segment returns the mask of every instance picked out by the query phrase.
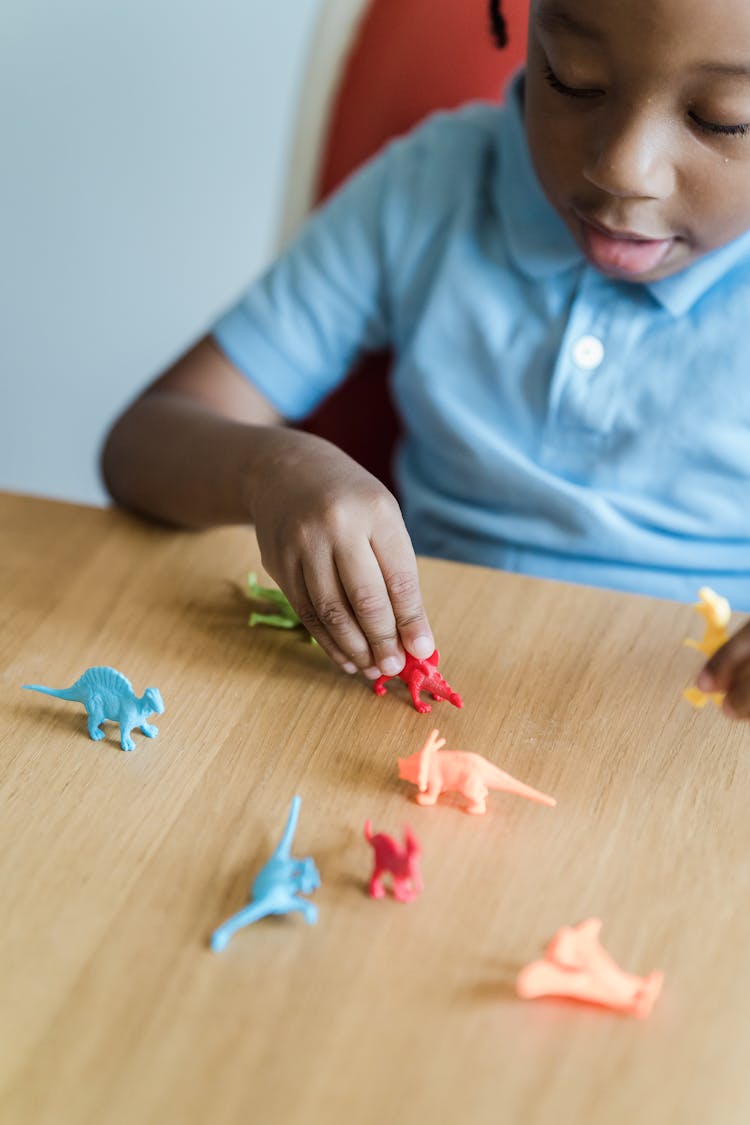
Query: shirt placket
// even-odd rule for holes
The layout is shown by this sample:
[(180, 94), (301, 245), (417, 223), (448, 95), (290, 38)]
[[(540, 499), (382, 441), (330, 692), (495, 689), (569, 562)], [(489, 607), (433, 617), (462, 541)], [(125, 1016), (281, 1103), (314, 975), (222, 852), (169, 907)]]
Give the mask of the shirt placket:
[(592, 270), (584, 270), (572, 301), (549, 388), (547, 413), (542, 433), (540, 460), (544, 467), (565, 476), (585, 479), (610, 439), (616, 422), (624, 365), (628, 363), (633, 341), (633, 309), (623, 312), (621, 286), (614, 295), (611, 283)]

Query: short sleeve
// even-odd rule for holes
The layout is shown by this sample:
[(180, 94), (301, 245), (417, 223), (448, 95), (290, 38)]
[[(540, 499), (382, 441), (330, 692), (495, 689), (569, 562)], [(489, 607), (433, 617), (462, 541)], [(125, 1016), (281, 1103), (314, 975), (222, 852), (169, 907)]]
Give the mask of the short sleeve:
[(262, 277), (249, 288), (235, 306), (212, 327), (213, 337), (231, 361), (262, 391), (283, 415), (294, 420), (306, 415), (348, 373), (360, 353), (385, 347), (391, 340), (384, 224), (399, 225), (399, 211), (406, 209), (408, 193), (397, 190), (399, 143), (395, 144), (357, 173), (307, 221), (301, 232)]

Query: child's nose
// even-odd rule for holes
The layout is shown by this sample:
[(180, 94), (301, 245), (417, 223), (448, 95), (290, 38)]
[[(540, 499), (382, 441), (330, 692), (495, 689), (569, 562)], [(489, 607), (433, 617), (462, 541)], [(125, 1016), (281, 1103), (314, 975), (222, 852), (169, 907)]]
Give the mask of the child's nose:
[(590, 155), (584, 168), (584, 177), (601, 190), (616, 197), (662, 199), (668, 197), (674, 189), (674, 168), (670, 154), (669, 139), (665, 122), (648, 114), (631, 113), (605, 123), (605, 129), (592, 140)]

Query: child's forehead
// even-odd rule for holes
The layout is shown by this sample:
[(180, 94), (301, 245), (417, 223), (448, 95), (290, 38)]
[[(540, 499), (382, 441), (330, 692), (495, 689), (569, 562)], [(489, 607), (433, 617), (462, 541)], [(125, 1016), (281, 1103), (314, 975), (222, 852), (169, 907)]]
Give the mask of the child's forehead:
[(614, 40), (622, 40), (643, 46), (646, 36), (655, 36), (665, 46), (683, 45), (699, 52), (719, 49), (735, 56), (745, 53), (750, 61), (750, 0), (723, 0), (719, 6), (715, 0), (531, 0), (532, 21), (541, 29), (591, 42), (592, 46)]

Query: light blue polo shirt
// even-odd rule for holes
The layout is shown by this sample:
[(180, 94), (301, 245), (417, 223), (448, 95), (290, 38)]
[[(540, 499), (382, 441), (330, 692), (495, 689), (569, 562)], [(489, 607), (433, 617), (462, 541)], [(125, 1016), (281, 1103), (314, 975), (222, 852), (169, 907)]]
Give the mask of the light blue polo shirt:
[(406, 429), (395, 465), (404, 514), (417, 552), (541, 576), (687, 600), (704, 584), (712, 585), (738, 609), (750, 610), (750, 232), (670, 278), (646, 285), (609, 280), (587, 264), (541, 190), (530, 161), (522, 121), (523, 78), (518, 76), (505, 107), (478, 105), (435, 117), (371, 162), (316, 214), (279, 260), (214, 327), (215, 339), (235, 365), (291, 420), (302, 417), (345, 376), (360, 351), (390, 345), (394, 350), (393, 395)]

